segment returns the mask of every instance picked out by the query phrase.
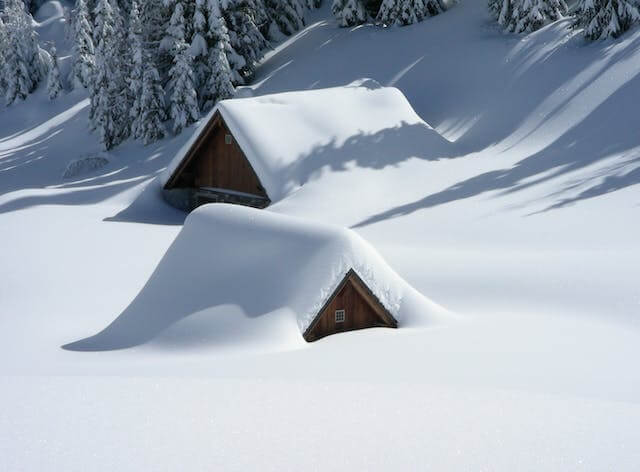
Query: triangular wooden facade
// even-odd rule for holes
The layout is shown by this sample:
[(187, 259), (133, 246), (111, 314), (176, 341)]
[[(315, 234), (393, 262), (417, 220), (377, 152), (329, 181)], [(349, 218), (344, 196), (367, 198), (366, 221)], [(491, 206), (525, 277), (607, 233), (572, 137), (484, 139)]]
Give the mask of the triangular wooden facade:
[(232, 133), (219, 112), (216, 112), (212, 118), (166, 183), (164, 188), (168, 190), (175, 189), (192, 189), (196, 197), (202, 200), (200, 204), (209, 201), (223, 201), (231, 203), (238, 203), (263, 208), (269, 204), (270, 200), (255, 171)]
[(352, 268), (346, 275), (316, 316), (303, 335), (306, 341), (311, 342), (329, 335), (347, 331), (376, 327), (397, 328), (398, 322), (380, 302)]

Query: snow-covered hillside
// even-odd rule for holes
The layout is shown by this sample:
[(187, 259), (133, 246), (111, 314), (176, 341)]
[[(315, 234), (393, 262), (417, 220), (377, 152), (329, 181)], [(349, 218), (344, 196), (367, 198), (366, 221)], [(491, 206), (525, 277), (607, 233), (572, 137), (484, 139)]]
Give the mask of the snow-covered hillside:
[[(87, 97), (73, 91), (50, 103), (43, 86), (24, 101), (0, 110), (0, 355), (5, 360), (0, 368), (0, 470), (303, 470), (636, 470), (640, 464), (640, 377), (633, 363), (640, 354), (640, 219), (640, 113), (640, 30), (634, 30), (616, 40), (588, 43), (564, 19), (527, 36), (504, 35), (489, 19), (484, 1), (464, 0), (443, 14), (406, 28), (338, 28), (326, 5), (310, 17), (307, 28), (269, 52), (245, 96), (346, 85), (365, 76), (402, 91), (418, 116), (450, 142), (440, 149), (414, 145), (424, 136), (410, 124), (342, 139), (339, 144), (316, 148), (304, 185), (264, 211), (353, 229), (376, 249), (402, 279), (451, 312), (441, 323), (336, 335), (312, 344), (262, 341), (281, 334), (271, 317), (251, 318), (240, 301), (211, 309), (194, 308), (143, 345), (116, 351), (79, 352), (60, 348), (102, 331), (132, 304), (174, 242), (187, 216), (163, 203), (157, 179), (193, 131), (146, 146), (129, 141), (105, 154), (87, 127)], [(54, 3), (37, 19), (42, 41), (56, 39), (63, 76), (69, 65), (69, 45), (62, 41), (64, 20)], [(382, 141), (396, 144), (386, 156), (358, 152)], [(63, 179), (70, 163), (87, 157), (107, 159), (104, 167), (74, 165)], [(177, 287), (189, 287), (187, 268), (174, 273)]]

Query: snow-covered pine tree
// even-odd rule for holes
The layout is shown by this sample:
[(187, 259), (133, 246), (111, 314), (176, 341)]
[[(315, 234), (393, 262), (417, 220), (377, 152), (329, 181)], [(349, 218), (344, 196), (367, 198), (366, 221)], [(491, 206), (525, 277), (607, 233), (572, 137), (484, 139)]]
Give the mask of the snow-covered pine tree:
[(552, 21), (559, 19), (569, 11), (564, 0), (516, 0), (512, 15), (511, 31), (517, 33), (530, 32), (535, 31)]
[[(116, 4), (122, 15), (123, 19), (127, 18), (129, 17), (131, 8), (132, 0), (116, 0)], [(114, 7), (115, 9), (115, 4)]]
[(143, 39), (146, 49), (153, 52), (154, 66), (159, 73), (161, 78), (165, 78), (168, 71), (171, 66), (171, 59), (163, 43), (166, 37), (166, 28), (169, 16), (168, 11), (165, 7), (162, 0), (145, 0), (139, 4), (141, 21), (144, 30)]
[(173, 65), (169, 72), (170, 108), (170, 116), (173, 120), (173, 132), (178, 135), (184, 127), (198, 119), (199, 115), (197, 95), (194, 86), (194, 80), (192, 68), (192, 61), (188, 46), (185, 40), (184, 13), (182, 4), (179, 0), (175, 5), (168, 32), (173, 40), (173, 48), (171, 52), (173, 56)]
[[(263, 53), (269, 46), (256, 23), (257, 19), (266, 18), (266, 14), (255, 0), (225, 0), (220, 4), (222, 15), (227, 25), (231, 48), (244, 59), (244, 65), (240, 68), (240, 63), (227, 51), (229, 62), (239, 78), (238, 83), (242, 83), (252, 77), (257, 61), (262, 57)], [(218, 3), (218, 0), (210, 0), (210, 3)]]
[(208, 28), (205, 9), (205, 0), (196, 0), (193, 14), (193, 18), (191, 22), (193, 26), (193, 34), (190, 45), (190, 54), (192, 58), (192, 68), (194, 76), (194, 82), (196, 90), (201, 91), (208, 79), (210, 72), (208, 65), (208, 52), (209, 48), (207, 42)]
[(265, 0), (265, 5), (268, 15), (271, 20), (272, 24), (269, 29), (271, 39), (277, 39), (273, 33), (271, 33), (274, 27), (280, 32), (286, 35), (290, 35), (301, 29), (304, 25), (304, 9), (302, 4), (297, 0)]
[(170, 54), (173, 49), (174, 37), (170, 34), (171, 24), (170, 24), (176, 0), (162, 0), (162, 4), (164, 8), (164, 11), (168, 13), (168, 15), (163, 15), (164, 19), (164, 23), (163, 34), (159, 46), (159, 50), (163, 53), (168, 53)]
[[(131, 126), (130, 112), (134, 99), (130, 91), (128, 79), (130, 78), (131, 70), (131, 48), (128, 42), (128, 37), (127, 22), (124, 16), (130, 12), (131, 4), (131, 0), (112, 0), (114, 12), (114, 28), (116, 43), (117, 57), (113, 57), (114, 69), (114, 84), (115, 92), (114, 108), (118, 118), (116, 121), (116, 141), (118, 144), (127, 139), (130, 135)], [(119, 4), (124, 5), (127, 11), (120, 7)]]
[(536, 31), (550, 22), (558, 19), (567, 14), (568, 10), (565, 0), (489, 0), (488, 6), (492, 15), (505, 30), (511, 32), (520, 33)]
[[(213, 106), (217, 101), (231, 97), (234, 92), (233, 84), (243, 80), (238, 71), (244, 67), (244, 58), (235, 52), (231, 45), (228, 31), (217, 0), (209, 0), (207, 5), (209, 29), (207, 35), (209, 45), (207, 54), (205, 68), (207, 72), (202, 78), (202, 85), (198, 87), (201, 109), (205, 110)], [(235, 73), (229, 59), (233, 58), (238, 66)]]
[(21, 60), (16, 35), (12, 34), (8, 29), (7, 47), (4, 51), (3, 78), (6, 103), (9, 105), (14, 102), (16, 98), (24, 100), (30, 92), (32, 86), (32, 82), (29, 76), (29, 71), (25, 62)]
[[(381, 4), (378, 12), (376, 17), (376, 21), (382, 24), (390, 25), (395, 24), (398, 13), (399, 6), (400, 0), (383, 0)], [(339, 0), (334, 0), (334, 8), (337, 2)], [(334, 15), (338, 16), (338, 15), (334, 10)], [(346, 26), (344, 25), (341, 23), (342, 26)]]
[(0, 14), (0, 95), (4, 95), (6, 90), (5, 71), (5, 56), (9, 46), (7, 33), (5, 24)]
[(199, 117), (199, 111), (197, 94), (194, 87), (193, 80), (193, 73), (191, 67), (191, 57), (185, 42), (184, 47), (175, 57), (175, 62), (174, 66), (170, 71), (170, 78), (172, 85), (172, 93), (170, 99), (170, 115), (173, 120), (173, 132), (178, 135), (184, 127), (196, 121)]
[(446, 6), (447, 5), (444, 0), (424, 0), (425, 9), (426, 15), (424, 16), (434, 16), (444, 12), (447, 9)]
[(195, 32), (193, 23), (191, 20), (194, 16), (196, 6), (195, 4), (195, 0), (183, 0), (183, 14), (185, 18), (189, 20), (185, 21), (185, 40), (188, 45), (192, 42), (194, 32)]
[(51, 66), (49, 70), (48, 78), (47, 83), (47, 88), (49, 99), (52, 100), (56, 99), (62, 92), (62, 87), (58, 63), (57, 52), (54, 44), (50, 49), (51, 62)]
[(76, 0), (75, 14), (73, 24), (73, 62), (71, 76), (73, 85), (89, 88), (91, 85), (95, 64), (95, 54), (93, 41), (91, 33), (91, 25), (89, 11), (87, 5), (86, 0)]
[(347, 27), (358, 25), (364, 23), (367, 19), (367, 14), (365, 8), (360, 0), (334, 0), (332, 7), (332, 12), (337, 19), (340, 26)]
[(166, 118), (164, 99), (165, 95), (158, 69), (161, 55), (159, 46), (165, 32), (165, 14), (166, 10), (160, 0), (146, 0), (140, 4), (140, 21), (142, 25), (141, 60), (142, 68), (142, 83), (140, 99), (140, 112), (136, 120), (135, 129), (136, 137), (143, 140), (144, 144), (149, 144), (164, 137), (167, 133), (162, 123)]
[(618, 37), (628, 30), (633, 24), (640, 21), (640, 14), (637, 3), (633, 0), (580, 0), (575, 16), (575, 25), (582, 28), (587, 39), (592, 40), (605, 39), (609, 37)]
[(129, 111), (130, 123), (130, 135), (137, 139), (141, 137), (139, 130), (142, 113), (141, 106), (142, 91), (143, 65), (143, 32), (137, 0), (132, 0), (130, 7), (129, 18), (128, 43), (131, 50), (131, 62), (130, 73), (128, 80), (129, 93), (132, 99), (131, 106)]
[[(231, 70), (233, 84), (240, 84), (244, 83), (244, 78), (242, 72), (246, 67), (247, 62), (243, 56), (237, 52), (231, 43), (228, 27), (221, 10), (219, 0), (207, 0), (207, 8), (209, 28), (208, 37), (209, 43), (214, 45), (221, 41), (226, 57)], [(211, 99), (205, 95), (205, 103)], [(209, 71), (211, 71), (211, 62), (209, 59)]]
[(400, 26), (412, 24), (422, 21), (426, 18), (444, 12), (446, 8), (444, 3), (439, 0), (383, 0), (376, 19), (377, 22), (387, 25), (395, 24)]
[(94, 37), (95, 51), (95, 71), (93, 84), (90, 90), (90, 101), (91, 105), (90, 116), (93, 128), (99, 132), (101, 142), (107, 151), (123, 141), (123, 129), (126, 124), (126, 118), (121, 115), (119, 96), (124, 93), (121, 75), (119, 69), (119, 40), (116, 36), (117, 28), (116, 12), (110, 0), (98, 0), (94, 11), (95, 17)]
[(233, 97), (235, 90), (232, 82), (231, 71), (224, 49), (223, 43), (219, 41), (216, 45), (210, 48), (209, 56), (210, 54), (209, 62), (212, 72), (206, 85), (207, 95), (207, 101), (204, 108), (211, 108), (216, 102)]
[(488, 0), (488, 8), (490, 13), (498, 23), (502, 26), (506, 28), (512, 16), (512, 0)]
[(50, 58), (47, 52), (39, 47), (38, 36), (33, 26), (33, 19), (30, 13), (24, 8), (24, 4), (16, 7), (21, 33), (20, 41), (22, 46), (22, 55), (28, 66), (33, 83), (33, 87), (31, 91), (35, 90), (38, 84), (47, 76), (50, 62)]
[(155, 64), (155, 58), (153, 53), (148, 47), (143, 49), (143, 62), (144, 67), (142, 84), (141, 107), (141, 113), (137, 129), (138, 134), (146, 145), (163, 138), (167, 134), (162, 123), (166, 118), (163, 101), (164, 101), (164, 93), (160, 81), (160, 77)]
[(5, 96), (7, 104), (11, 104), (17, 98), (23, 99), (36, 88), (39, 83), (47, 74), (50, 60), (48, 54), (39, 47), (36, 33), (33, 28), (31, 15), (27, 11), (22, 0), (5, 0), (5, 16), (6, 48), (4, 54), (4, 66)]

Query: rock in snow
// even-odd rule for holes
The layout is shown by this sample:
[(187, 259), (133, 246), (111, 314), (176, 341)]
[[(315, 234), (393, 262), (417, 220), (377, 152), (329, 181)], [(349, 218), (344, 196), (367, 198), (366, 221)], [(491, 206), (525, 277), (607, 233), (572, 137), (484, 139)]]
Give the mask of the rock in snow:
[(109, 160), (105, 157), (101, 156), (90, 156), (70, 161), (65, 170), (62, 177), (65, 179), (72, 178), (81, 175), (87, 174), (93, 171), (101, 168), (109, 164)]
[[(206, 315), (212, 319), (209, 330), (217, 330), (220, 337), (239, 331), (231, 325), (250, 318), (269, 316), (273, 324), (267, 332), (269, 336), (275, 335), (283, 345), (303, 342), (302, 334), (348, 271), (353, 268), (402, 327), (433, 322), (444, 314), (445, 310), (429, 300), (414, 289), (389, 267), (372, 246), (351, 230), (260, 210), (227, 204), (210, 204), (199, 208), (189, 216), (182, 230), (141, 292), (117, 319), (99, 334), (67, 346), (71, 350), (104, 350), (130, 347), (149, 341), (168, 327), (190, 315), (210, 310)], [(215, 309), (237, 306), (245, 316), (226, 317)], [(255, 330), (255, 337), (268, 335)]]

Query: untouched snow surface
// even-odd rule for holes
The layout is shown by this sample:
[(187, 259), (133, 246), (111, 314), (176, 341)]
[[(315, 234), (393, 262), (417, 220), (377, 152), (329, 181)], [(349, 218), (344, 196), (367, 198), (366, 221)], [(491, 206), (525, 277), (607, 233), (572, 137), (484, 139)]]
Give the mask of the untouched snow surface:
[[(640, 67), (640, 32), (637, 28), (617, 40), (588, 44), (562, 20), (528, 36), (503, 35), (489, 20), (482, 1), (462, 0), (448, 12), (409, 28), (337, 28), (326, 6), (310, 18), (306, 29), (276, 48), (261, 65), (255, 82), (242, 96), (341, 86), (366, 76), (402, 91), (417, 114), (451, 142), (439, 157), (408, 142), (382, 160), (355, 152), (362, 146), (373, 147), (378, 136), (366, 134), (338, 149), (343, 156), (360, 156), (340, 163), (330, 161), (335, 149), (317, 150), (317, 166), (308, 167), (306, 183), (267, 211), (355, 229), (411, 286), (459, 316), (440, 323), (394, 330), (365, 330), (298, 345), (281, 342), (284, 322), (299, 336), (296, 321), (284, 313), (249, 318), (239, 302), (190, 313), (142, 345), (117, 351), (75, 352), (60, 347), (100, 332), (131, 305), (174, 243), (186, 216), (163, 203), (157, 178), (189, 137), (188, 133), (146, 147), (130, 141), (105, 155), (109, 165), (69, 179), (61, 178), (70, 161), (101, 153), (95, 137), (87, 132), (87, 96), (75, 91), (52, 103), (42, 89), (23, 102), (0, 110), (0, 392), (0, 470), (466, 470), (637, 471), (640, 463), (640, 373), (634, 363), (640, 356), (640, 218), (640, 142)], [(41, 40), (56, 40), (63, 73), (70, 63), (60, 18), (48, 23), (39, 15)], [(175, 285), (188, 286), (188, 273), (175, 273)]]

